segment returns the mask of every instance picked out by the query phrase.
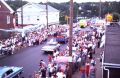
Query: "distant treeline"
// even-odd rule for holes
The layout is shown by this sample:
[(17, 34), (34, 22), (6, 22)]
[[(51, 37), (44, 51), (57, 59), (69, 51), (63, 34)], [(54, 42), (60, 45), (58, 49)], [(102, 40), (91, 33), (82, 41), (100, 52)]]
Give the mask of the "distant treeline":
[[(79, 16), (91, 18), (92, 17), (96, 17), (100, 16), (104, 18), (105, 16), (105, 14), (110, 13), (114, 13), (112, 12), (120, 14), (120, 9), (119, 11), (120, 5), (120, 0), (119, 2), (113, 1), (115, 2), (102, 2), (101, 5), (101, 13), (100, 10), (100, 3), (98, 2), (92, 2), (82, 3), (78, 3), (74, 2), (74, 20), (76, 20), (76, 17), (80, 17)], [(50, 5), (55, 8), (59, 10), (60, 12), (60, 19), (61, 21), (65, 21), (65, 15), (69, 15), (69, 2), (61, 3), (54, 3), (48, 2), (48, 5)], [(21, 0), (14, 0), (14, 1), (12, 0), (8, 0), (6, 1), (15, 11), (23, 5), (27, 3), (26, 1), (21, 2)], [(41, 3), (39, 4), (43, 4), (45, 3)]]

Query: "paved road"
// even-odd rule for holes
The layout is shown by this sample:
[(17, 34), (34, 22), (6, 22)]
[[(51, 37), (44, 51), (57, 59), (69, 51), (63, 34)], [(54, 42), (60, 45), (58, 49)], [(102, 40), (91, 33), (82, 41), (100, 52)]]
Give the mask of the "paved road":
[(45, 54), (41, 51), (40, 50), (43, 45), (39, 45), (41, 46), (31, 47), (29, 47), (25, 49), (23, 49), (20, 51), (18, 51), (18, 53), (14, 55), (9, 56), (2, 59), (0, 59), (0, 66), (22, 66), (24, 69), (24, 71), (23, 75), (25, 78), (29, 78), (30, 74), (31, 76), (33, 72), (38, 69), (38, 65), (41, 58), (42, 59), (46, 62), (47, 62), (47, 55)]
[[(24, 71), (23, 76), (26, 78), (30, 78), (30, 77), (34, 72), (34, 71), (38, 70), (39, 67), (38, 66), (41, 59), (43, 59), (47, 64), (48, 62), (47, 54), (45, 54), (45, 53), (41, 51), (41, 47), (45, 45), (45, 43), (42, 44), (38, 46), (31, 47), (25, 48), (17, 52), (16, 54), (2, 58), (0, 60), (0, 66), (20, 66), (24, 68)], [(66, 47), (66, 43), (65, 45), (63, 45), (59, 48), (62, 50)]]

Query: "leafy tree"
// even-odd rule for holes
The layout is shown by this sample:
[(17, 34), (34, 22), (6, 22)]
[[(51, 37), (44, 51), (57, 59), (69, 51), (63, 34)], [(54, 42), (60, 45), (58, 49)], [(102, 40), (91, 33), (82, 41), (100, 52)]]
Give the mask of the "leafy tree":
[(120, 14), (115, 12), (112, 13), (113, 17), (113, 22), (118, 22), (120, 19)]
[[(73, 11), (74, 9), (73, 13), (74, 11), (73, 15), (75, 21), (77, 16), (87, 17), (91, 18), (92, 17), (98, 17), (99, 15), (100, 7), (100, 3), (98, 2), (92, 2), (82, 3), (78, 3), (74, 2), (74, 7)], [(120, 14), (120, 9), (119, 11), (120, 5), (120, 0), (119, 2), (115, 2), (116, 1), (112, 2), (102, 2), (101, 10), (101, 14), (104, 19), (105, 14), (109, 13), (113, 13), (114, 12)], [(60, 12), (60, 19), (61, 23), (65, 23), (67, 22), (63, 19), (65, 19), (65, 15), (69, 16), (69, 8), (70, 4), (69, 2), (59, 3), (54, 3), (48, 2), (48, 6), (49, 5), (59, 10)], [(27, 3), (28, 2), (24, 1), (22, 2), (23, 4), (22, 3), (21, 5), (21, 0), (6, 0), (6, 1), (15, 11), (23, 5)], [(81, 10), (79, 10), (79, 7), (81, 7)], [(46, 4), (44, 3), (39, 3), (42, 4)]]
[(21, 0), (13, 0), (15, 1), (11, 0), (7, 0), (6, 2), (8, 3), (11, 8), (15, 11), (19, 8), (26, 4), (27, 3), (29, 2), (26, 1), (22, 1), (21, 3)]

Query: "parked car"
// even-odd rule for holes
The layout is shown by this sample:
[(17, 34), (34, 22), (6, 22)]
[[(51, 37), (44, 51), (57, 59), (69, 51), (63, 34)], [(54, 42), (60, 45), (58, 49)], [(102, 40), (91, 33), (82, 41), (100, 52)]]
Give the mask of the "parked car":
[(45, 46), (43, 46), (41, 50), (45, 52), (53, 52), (57, 50), (59, 50), (60, 44), (55, 41), (50, 41), (48, 42), (47, 42)]
[(20, 74), (21, 75), (23, 71), (23, 67), (17, 67), (11, 66), (13, 67), (5, 66), (4, 67), (0, 67), (0, 78), (20, 78)]
[(12, 50), (11, 46), (3, 46), (5, 47), (1, 47), (1, 50), (2, 54), (7, 55), (11, 55), (12, 54)]

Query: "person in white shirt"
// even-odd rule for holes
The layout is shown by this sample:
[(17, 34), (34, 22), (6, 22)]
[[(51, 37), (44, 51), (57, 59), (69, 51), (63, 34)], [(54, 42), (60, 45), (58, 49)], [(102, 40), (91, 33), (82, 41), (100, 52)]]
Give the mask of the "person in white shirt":
[(57, 74), (57, 78), (66, 78), (66, 75), (60, 70), (61, 71), (57, 72), (56, 76)]

